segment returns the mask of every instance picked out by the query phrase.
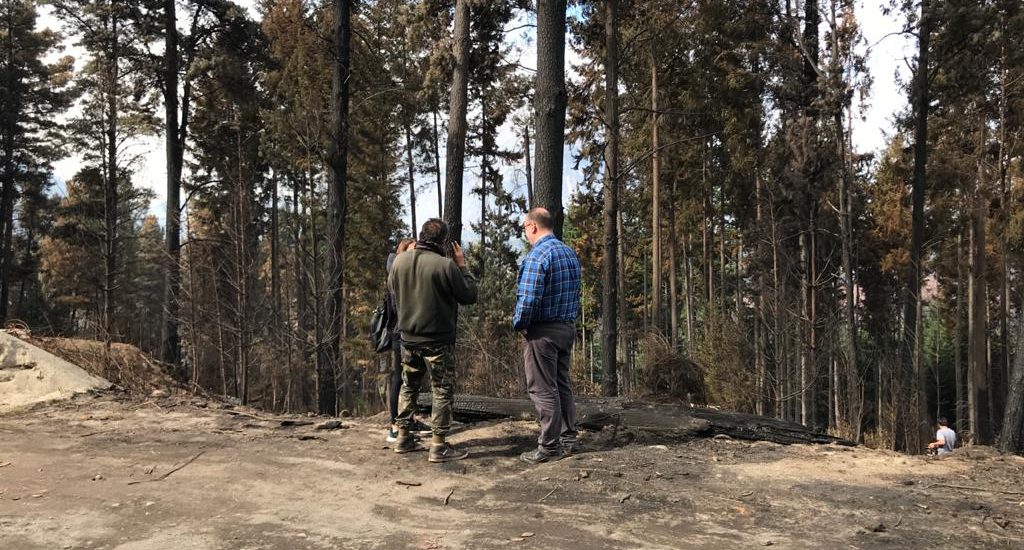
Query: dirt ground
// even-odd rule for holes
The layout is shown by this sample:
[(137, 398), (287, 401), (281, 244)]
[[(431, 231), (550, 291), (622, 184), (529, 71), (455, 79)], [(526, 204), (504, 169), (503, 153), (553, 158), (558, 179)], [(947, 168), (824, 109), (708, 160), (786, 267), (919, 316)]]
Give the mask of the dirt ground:
[(682, 442), (631, 441), (609, 429), (584, 435), (585, 451), (574, 458), (531, 467), (518, 461), (517, 454), (531, 447), (535, 426), (527, 421), (502, 421), (460, 426), (452, 440), (471, 449), (470, 460), (444, 465), (428, 464), (425, 452), (397, 456), (385, 445), (380, 419), (345, 419), (345, 429), (316, 430), (314, 425), (286, 425), (322, 419), (276, 417), (190, 398), (140, 401), (108, 396), (83, 396), (0, 417), (0, 549), (54, 549), (471, 549), (504, 548), (630, 549), (721, 548), (1024, 548), (1024, 459), (981, 448), (958, 451), (960, 456), (943, 460), (838, 446), (783, 446), (723, 439)]

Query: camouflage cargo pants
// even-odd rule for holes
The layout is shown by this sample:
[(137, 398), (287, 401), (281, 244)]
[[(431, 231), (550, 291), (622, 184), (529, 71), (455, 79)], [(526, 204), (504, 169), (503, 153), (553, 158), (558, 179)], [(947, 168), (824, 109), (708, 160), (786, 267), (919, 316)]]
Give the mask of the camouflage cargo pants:
[(413, 418), (423, 377), (429, 372), (432, 387), (433, 399), (431, 424), (433, 436), (445, 437), (450, 430), (456, 379), (455, 352), (454, 343), (440, 345), (425, 345), (412, 349), (402, 346), (401, 354), (402, 368), (402, 385), (399, 397), (399, 411), (395, 422), (399, 429), (408, 428)]

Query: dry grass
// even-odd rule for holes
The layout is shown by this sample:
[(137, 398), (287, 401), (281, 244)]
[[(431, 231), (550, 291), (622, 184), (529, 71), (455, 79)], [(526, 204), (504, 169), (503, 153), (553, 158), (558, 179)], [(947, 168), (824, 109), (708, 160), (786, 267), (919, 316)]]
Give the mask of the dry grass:
[(670, 342), (661, 334), (649, 333), (646, 337), (644, 359), (637, 373), (637, 390), (642, 394), (637, 397), (652, 400), (707, 404), (708, 397), (704, 379), (704, 373), (698, 364), (690, 360), (677, 350), (672, 349)]

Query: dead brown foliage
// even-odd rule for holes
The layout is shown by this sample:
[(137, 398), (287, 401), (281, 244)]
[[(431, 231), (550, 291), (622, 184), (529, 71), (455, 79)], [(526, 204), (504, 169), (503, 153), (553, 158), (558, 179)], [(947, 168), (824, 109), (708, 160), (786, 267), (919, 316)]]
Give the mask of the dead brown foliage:
[(158, 390), (170, 393), (182, 389), (182, 385), (172, 377), (173, 367), (157, 360), (133, 346), (127, 344), (113, 343), (108, 354), (103, 342), (90, 340), (52, 337), (38, 337), (25, 333), (18, 333), (18, 337), (44, 350), (68, 361), (95, 375), (100, 376), (134, 394), (146, 396)]
[(681, 352), (673, 349), (670, 343), (662, 334), (648, 333), (645, 340), (645, 354), (637, 375), (637, 389), (641, 393), (640, 397), (650, 400), (678, 402), (682, 401), (695, 404), (707, 404), (708, 399), (703, 370), (698, 364), (688, 358)]

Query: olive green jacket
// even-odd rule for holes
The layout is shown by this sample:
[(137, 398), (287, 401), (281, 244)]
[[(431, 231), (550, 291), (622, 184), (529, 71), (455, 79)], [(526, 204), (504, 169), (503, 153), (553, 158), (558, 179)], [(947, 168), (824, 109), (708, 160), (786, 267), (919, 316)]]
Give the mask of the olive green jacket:
[(428, 249), (415, 248), (397, 255), (388, 278), (388, 286), (396, 302), (398, 317), (397, 329), (404, 345), (411, 348), (424, 345), (454, 343), (456, 338), (456, 324), (458, 305), (470, 305), (476, 302), (478, 294), (476, 281), (466, 268), (458, 268), (453, 260)]

